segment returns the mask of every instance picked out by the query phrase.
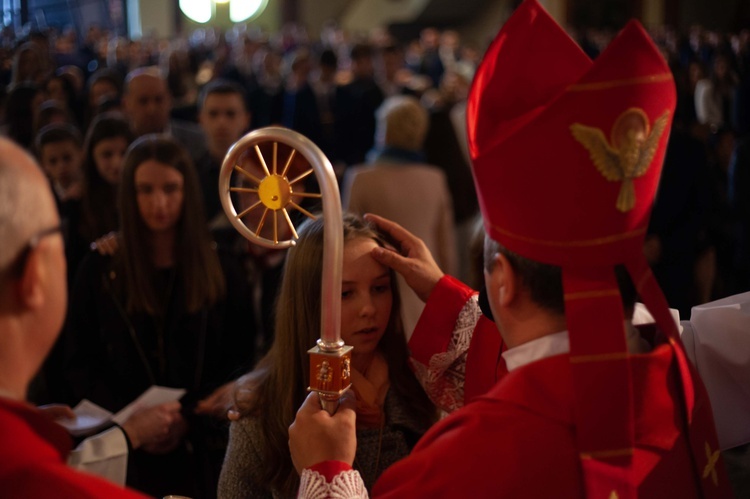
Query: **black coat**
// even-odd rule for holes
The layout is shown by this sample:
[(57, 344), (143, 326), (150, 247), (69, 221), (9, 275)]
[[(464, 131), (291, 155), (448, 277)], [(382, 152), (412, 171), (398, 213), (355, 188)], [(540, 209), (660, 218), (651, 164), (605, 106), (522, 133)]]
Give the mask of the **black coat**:
[(168, 306), (165, 319), (144, 313), (128, 313), (122, 283), (123, 277), (112, 259), (92, 252), (82, 262), (74, 283), (65, 335), (65, 379), (71, 391), (71, 403), (86, 398), (113, 412), (119, 411), (153, 384), (186, 389), (187, 393), (181, 401), (190, 428), (185, 445), (170, 454), (157, 456), (138, 451), (131, 453), (128, 471), (128, 484), (153, 495), (180, 494), (195, 496), (197, 490), (213, 487), (196, 478), (205, 468), (217, 453), (216, 441), (220, 447), (227, 431), (206, 417), (196, 417), (192, 412), (194, 404), (219, 386), (246, 371), (253, 356), (252, 308), (246, 306), (248, 294), (241, 272), (231, 259), (222, 259), (227, 291), (225, 298), (194, 313), (187, 313), (182, 301), (183, 283), (178, 270), (159, 271)]
[(382, 91), (373, 79), (365, 78), (355, 80), (348, 84), (337, 88), (334, 113), (337, 142), (336, 147), (338, 157), (336, 159), (343, 161), (347, 165), (353, 165), (363, 163), (367, 153), (373, 146), (376, 127), (375, 113), (385, 99)]

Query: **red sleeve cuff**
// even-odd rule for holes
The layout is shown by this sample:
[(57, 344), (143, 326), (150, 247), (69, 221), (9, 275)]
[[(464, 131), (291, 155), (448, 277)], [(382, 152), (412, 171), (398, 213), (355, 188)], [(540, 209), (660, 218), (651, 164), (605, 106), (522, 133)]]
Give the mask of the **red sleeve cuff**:
[(409, 342), (409, 347), (412, 357), (417, 361), (426, 365), (434, 354), (446, 351), (452, 336), (454, 327), (460, 313), (466, 303), (476, 292), (460, 281), (448, 275), (444, 275), (437, 284), (430, 295)]
[(309, 469), (317, 472), (324, 476), (327, 482), (331, 482), (335, 476), (342, 472), (351, 470), (353, 468), (348, 464), (341, 461), (324, 461), (311, 466)]

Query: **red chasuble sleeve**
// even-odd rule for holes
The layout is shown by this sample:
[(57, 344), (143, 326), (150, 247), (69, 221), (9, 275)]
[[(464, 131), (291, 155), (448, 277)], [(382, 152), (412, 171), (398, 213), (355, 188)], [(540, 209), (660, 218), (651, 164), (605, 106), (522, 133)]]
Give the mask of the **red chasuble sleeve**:
[(505, 349), (500, 334), (494, 323), (481, 314), (476, 298), (477, 292), (451, 276), (444, 276), (431, 294), (409, 344), (412, 354), (412, 364), (417, 376), (433, 402), (448, 413), (470, 402), (478, 396), (487, 392), (507, 371), (501, 352)]
[(427, 365), (433, 355), (446, 351), (452, 337), (456, 320), (469, 299), (477, 293), (460, 281), (446, 274), (438, 283), (430, 295), (409, 342), (409, 347), (413, 358), (420, 363)]

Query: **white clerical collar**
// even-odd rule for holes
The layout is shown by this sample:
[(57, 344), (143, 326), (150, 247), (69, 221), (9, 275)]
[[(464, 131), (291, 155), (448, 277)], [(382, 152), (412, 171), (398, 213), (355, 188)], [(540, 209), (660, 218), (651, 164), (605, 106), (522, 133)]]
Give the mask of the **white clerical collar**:
[(544, 336), (509, 349), (502, 353), (507, 368), (509, 372), (520, 367), (545, 358), (570, 352), (568, 331), (563, 331), (556, 333)]
[[(568, 330), (544, 336), (509, 349), (502, 353), (508, 372), (539, 360), (556, 355), (564, 354), (570, 352)], [(644, 353), (649, 350), (649, 346), (640, 336), (636, 328), (628, 321), (626, 321), (626, 339), (630, 353)]]

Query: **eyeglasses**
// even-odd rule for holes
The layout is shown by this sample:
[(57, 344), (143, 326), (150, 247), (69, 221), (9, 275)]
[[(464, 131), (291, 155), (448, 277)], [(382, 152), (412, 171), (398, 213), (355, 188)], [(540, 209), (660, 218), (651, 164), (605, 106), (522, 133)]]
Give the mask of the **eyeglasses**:
[(0, 276), (7, 271), (12, 278), (17, 278), (21, 276), (26, 265), (26, 263), (30, 254), (40, 243), (44, 238), (63, 231), (61, 225), (56, 226), (41, 230), (31, 236), (28, 242), (21, 250), (18, 255), (5, 271), (0, 270)]

